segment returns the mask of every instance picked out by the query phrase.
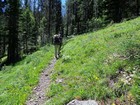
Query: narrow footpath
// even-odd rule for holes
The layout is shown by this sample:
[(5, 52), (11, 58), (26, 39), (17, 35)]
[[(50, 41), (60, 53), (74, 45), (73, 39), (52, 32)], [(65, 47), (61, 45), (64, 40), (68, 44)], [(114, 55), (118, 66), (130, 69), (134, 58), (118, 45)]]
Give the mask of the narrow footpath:
[(50, 76), (49, 75), (52, 69), (53, 69), (56, 62), (56, 59), (53, 59), (50, 63), (48, 67), (43, 71), (42, 71), (38, 85), (33, 89), (33, 92), (29, 98), (26, 103), (26, 105), (44, 105), (46, 100), (46, 91), (50, 83)]

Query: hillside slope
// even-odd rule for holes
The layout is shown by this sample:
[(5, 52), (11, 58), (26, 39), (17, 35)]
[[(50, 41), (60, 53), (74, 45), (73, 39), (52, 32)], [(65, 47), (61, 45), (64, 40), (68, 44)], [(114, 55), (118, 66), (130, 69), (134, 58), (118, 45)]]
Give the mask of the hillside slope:
[(50, 62), (53, 58), (53, 47), (51, 46), (52, 47), (45, 46), (38, 51), (30, 55), (29, 55), (21, 61), (14, 65), (7, 66), (3, 66), (2, 70), (0, 72), (0, 105), (25, 105), (25, 103), (29, 96), (32, 92), (32, 89), (38, 84), (40, 75), (43, 70), (48, 66)]
[(140, 77), (139, 79), (140, 73), (140, 18), (138, 18), (133, 20), (121, 23), (122, 24), (115, 24), (111, 26), (96, 32), (89, 33), (78, 36), (71, 39), (65, 45), (62, 50), (62, 58), (58, 60), (54, 70), (51, 77), (52, 81), (50, 88), (47, 92), (49, 99), (46, 103), (46, 105), (63, 105), (67, 103), (73, 99), (78, 99), (82, 100), (89, 99), (94, 99), (101, 103), (110, 105), (119, 104), (127, 105), (140, 104)]

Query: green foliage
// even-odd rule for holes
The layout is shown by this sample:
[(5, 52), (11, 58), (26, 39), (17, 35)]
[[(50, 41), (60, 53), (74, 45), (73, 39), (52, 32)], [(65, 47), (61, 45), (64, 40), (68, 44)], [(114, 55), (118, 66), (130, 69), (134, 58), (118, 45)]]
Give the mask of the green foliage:
[(6, 21), (6, 17), (5, 19), (4, 15), (0, 15), (0, 58), (4, 56), (5, 54), (6, 47), (4, 47), (8, 44), (4, 42), (7, 42), (8, 38), (7, 39), (8, 31), (7, 29), (6, 31), (8, 21), (7, 23)]
[(20, 17), (20, 21), (19, 28), (20, 34), (19, 38), (20, 42), (20, 46), (24, 53), (27, 54), (30, 52), (34, 52), (32, 51), (31, 50), (36, 48), (37, 46), (36, 47), (37, 43), (37, 25), (35, 20), (35, 16), (34, 18), (32, 11), (28, 8), (25, 9), (24, 10), (23, 8), (22, 13)]
[[(131, 102), (138, 104), (140, 98), (138, 94), (139, 92), (139, 62), (140, 52), (139, 54), (140, 38), (139, 32), (140, 28), (140, 18), (130, 21), (124, 22), (120, 24), (115, 24), (110, 27), (101, 30), (93, 33), (84, 34), (80, 36), (74, 37), (63, 47), (62, 52), (62, 58), (57, 61), (56, 65), (51, 77), (52, 81), (50, 88), (47, 93), (47, 95), (50, 99), (46, 103), (46, 105), (63, 105), (67, 103), (73, 99), (88, 99), (105, 100), (107, 103), (110, 99), (112, 105), (114, 102), (113, 100), (118, 98), (122, 103), (125, 99), (126, 104)], [(132, 71), (136, 73), (133, 73), (134, 77), (132, 75), (131, 81), (128, 81), (126, 77), (122, 74), (117, 72), (122, 72), (126, 75), (130, 75)], [(125, 98), (131, 96), (131, 101)], [(133, 93), (133, 96), (129, 95)], [(110, 83), (113, 81), (115, 83)]]
[(135, 17), (139, 16), (139, 8), (140, 2), (138, 2), (138, 0), (133, 1), (133, 0), (128, 1), (124, 0), (87, 0), (67, 0), (66, 3), (66, 9), (67, 11), (65, 20), (66, 26), (65, 25), (67, 35), (72, 35), (76, 33), (77, 34), (88, 32), (99, 29), (111, 22), (117, 23), (122, 21), (125, 20), (131, 19)]
[(39, 42), (41, 46), (45, 45), (47, 42), (46, 37), (47, 37), (45, 33), (46, 33), (47, 21), (48, 20), (44, 17), (41, 19), (40, 26), (39, 30), (40, 38)]
[(88, 26), (88, 30), (89, 29), (88, 31), (92, 31), (99, 29), (105, 26), (105, 22), (104, 18), (94, 18), (94, 17), (89, 21), (87, 22)]
[(31, 93), (33, 88), (38, 83), (39, 77), (39, 76), (41, 72), (49, 63), (53, 56), (53, 50), (51, 45), (51, 47), (45, 46), (38, 51), (34, 53), (33, 54), (28, 56), (23, 60), (13, 66), (3, 66), (2, 70), (0, 72), (0, 104), (3, 105), (24, 105), (28, 97)]

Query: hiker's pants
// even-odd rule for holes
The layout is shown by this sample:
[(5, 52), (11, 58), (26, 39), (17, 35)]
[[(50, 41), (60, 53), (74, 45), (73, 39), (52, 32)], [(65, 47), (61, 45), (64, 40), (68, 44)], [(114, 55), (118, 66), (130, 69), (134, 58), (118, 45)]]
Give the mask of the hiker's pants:
[(55, 49), (55, 58), (57, 58), (57, 60), (60, 56), (61, 45), (54, 45)]

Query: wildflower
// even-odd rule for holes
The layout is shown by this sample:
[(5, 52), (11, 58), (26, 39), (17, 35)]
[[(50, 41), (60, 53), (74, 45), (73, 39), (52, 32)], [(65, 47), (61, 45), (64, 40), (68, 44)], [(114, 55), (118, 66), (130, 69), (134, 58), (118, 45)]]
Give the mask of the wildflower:
[(112, 105), (115, 105), (115, 103), (112, 103)]
[(94, 76), (95, 80), (99, 80), (99, 79), (95, 74)]

